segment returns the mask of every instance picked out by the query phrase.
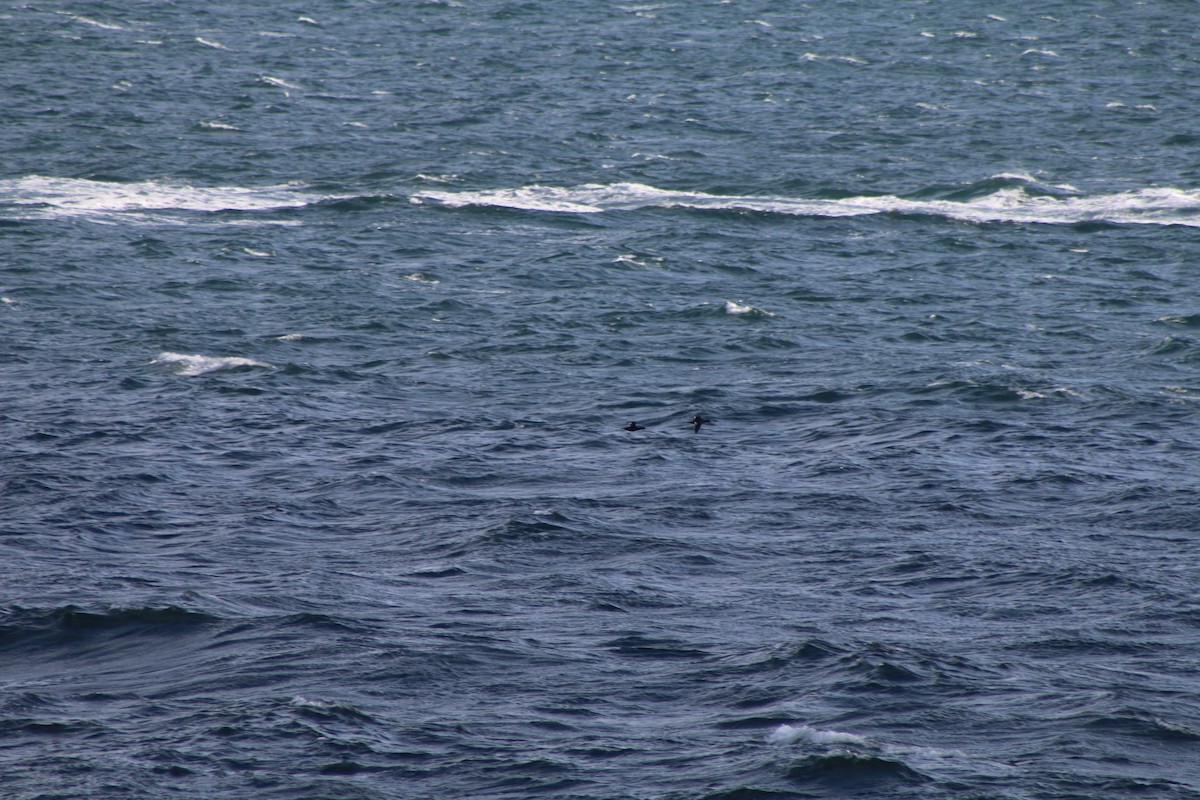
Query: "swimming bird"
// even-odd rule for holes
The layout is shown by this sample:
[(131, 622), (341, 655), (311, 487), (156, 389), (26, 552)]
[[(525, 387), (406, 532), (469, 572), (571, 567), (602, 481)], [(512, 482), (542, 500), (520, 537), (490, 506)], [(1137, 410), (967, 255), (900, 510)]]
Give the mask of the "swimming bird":
[(635, 422), (630, 422), (623, 430), (630, 431), (638, 431), (645, 430), (644, 426), (640, 426)]
[(691, 421), (691, 423), (694, 427), (694, 432), (699, 432), (703, 424), (708, 424), (712, 422), (712, 420), (702, 418), (698, 413)]

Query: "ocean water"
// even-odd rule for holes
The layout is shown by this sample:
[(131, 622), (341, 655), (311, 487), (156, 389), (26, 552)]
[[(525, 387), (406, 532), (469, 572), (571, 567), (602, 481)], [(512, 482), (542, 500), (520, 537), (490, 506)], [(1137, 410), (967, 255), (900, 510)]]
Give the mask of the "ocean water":
[(764, 800), (771, 798), (1190, 800), (1200, 794), (1200, 38), (1191, 0), (1113, 3), (500, 0), (14, 1), (0, 12), (0, 796), (21, 800), (138, 798)]

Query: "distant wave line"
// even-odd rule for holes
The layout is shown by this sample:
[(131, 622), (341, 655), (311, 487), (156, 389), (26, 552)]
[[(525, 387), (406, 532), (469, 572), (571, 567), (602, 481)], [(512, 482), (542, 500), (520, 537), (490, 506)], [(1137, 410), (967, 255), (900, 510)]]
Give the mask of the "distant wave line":
[(305, 207), (312, 204), (346, 197), (315, 194), (289, 184), (257, 187), (221, 186), (201, 187), (180, 183), (149, 181), (127, 183), (34, 175), (16, 179), (0, 180), (0, 204), (49, 208), (60, 214), (71, 215), (85, 215), (148, 211), (265, 211)]
[[(1026, 175), (1000, 174), (971, 185), (925, 190), (923, 196), (865, 195), (838, 198), (792, 197), (777, 195), (720, 195), (701, 192), (666, 190), (639, 183), (585, 184), (569, 187), (536, 185), (485, 190), (422, 190), (408, 195), (409, 203), (438, 205), (449, 208), (481, 207), (540, 212), (586, 214), (653, 209), (684, 209), (706, 211), (732, 211), (818, 218), (851, 217), (890, 214), (938, 217), (974, 223), (1098, 224), (1143, 224), (1200, 227), (1200, 190), (1162, 187), (1089, 195), (1067, 185), (1045, 185)], [(352, 208), (374, 201), (404, 201), (404, 195), (324, 194), (294, 183), (256, 187), (228, 186), (203, 187), (163, 181), (115, 182), (33, 175), (0, 181), (0, 205), (31, 208), (53, 215), (79, 216), (147, 212), (252, 212), (285, 210), (332, 203)]]
[(983, 191), (972, 194), (969, 186), (957, 193), (966, 198), (912, 199), (893, 195), (865, 196), (831, 199), (746, 195), (717, 195), (700, 192), (669, 191), (638, 183), (590, 184), (564, 188), (538, 185), (481, 191), (426, 190), (411, 196), (412, 203), (430, 202), (453, 208), (474, 206), (561, 213), (598, 213), (659, 208), (744, 211), (807, 217), (845, 217), (884, 214), (927, 215), (978, 223), (999, 222), (1059, 224), (1099, 223), (1177, 225), (1200, 227), (1200, 191), (1171, 188), (1151, 188), (1091, 196), (1078, 193), (1071, 187), (1046, 187), (1018, 176), (1002, 175), (988, 180)]

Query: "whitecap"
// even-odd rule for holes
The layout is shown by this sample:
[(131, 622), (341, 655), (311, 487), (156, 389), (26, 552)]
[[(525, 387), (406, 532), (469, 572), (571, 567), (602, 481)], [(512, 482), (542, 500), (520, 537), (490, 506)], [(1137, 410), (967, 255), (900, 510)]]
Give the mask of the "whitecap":
[(69, 178), (34, 176), (0, 181), (0, 203), (48, 209), (63, 216), (148, 211), (260, 211), (302, 207), (329, 198), (305, 192), (289, 185), (257, 187), (222, 186), (202, 187), (153, 181), (122, 183)]
[(1017, 172), (1002, 172), (990, 176), (990, 180), (1017, 182), (1036, 188), (1042, 188), (1064, 193), (1076, 194), (1080, 194), (1080, 190), (1069, 184), (1064, 184), (1050, 185), (1044, 184), (1035, 177), (1027, 173)]
[(724, 304), (724, 310), (727, 314), (734, 315), (751, 315), (771, 317), (775, 315), (770, 312), (764, 311), (748, 304), (745, 304), (734, 301), (726, 301)]
[(200, 37), (196, 37), (196, 41), (200, 44), (211, 48), (223, 50), (229, 50), (229, 48), (218, 42)]
[(171, 364), (180, 365), (177, 374), (184, 376), (195, 376), (226, 369), (241, 367), (261, 367), (272, 368), (270, 364), (243, 357), (217, 357), (198, 354), (186, 354), (171, 352), (162, 352), (155, 358), (153, 363)]
[(647, 269), (657, 269), (662, 267), (665, 261), (664, 257), (642, 256), (632, 253), (619, 254), (611, 263), (618, 264), (626, 264)]
[(867, 60), (852, 56), (824, 56), (808, 52), (802, 55), (800, 61), (811, 62), (833, 62), (849, 64), (859, 66), (863, 66), (868, 64)]
[(350, 714), (357, 716), (364, 716), (356, 709), (347, 703), (335, 701), (309, 698), (302, 695), (294, 695), (290, 701), (290, 705), (294, 708), (306, 711), (314, 712), (320, 715)]
[(68, 14), (65, 12), (58, 12), (66, 14), (70, 19), (78, 22), (107, 30), (115, 30), (113, 31), (125, 30), (124, 26), (104, 22), (80, 15)]
[(1193, 400), (1200, 399), (1200, 389), (1189, 387), (1169, 385), (1163, 387), (1162, 391), (1169, 395), (1173, 395), (1172, 402), (1182, 403), (1185, 400)]
[(488, 190), (471, 192), (425, 191), (413, 195), (410, 199), (418, 203), (430, 201), (449, 207), (486, 206), (521, 210), (580, 213), (597, 213), (648, 208), (741, 209), (816, 216), (847, 216), (878, 213), (876, 208), (859, 208), (848, 202), (764, 197), (720, 196), (697, 192), (675, 192), (635, 183), (589, 184), (566, 188), (535, 185), (513, 189)]
[(337, 705), (328, 701), (318, 700), (311, 700), (300, 695), (292, 696), (290, 703), (293, 707), (304, 708), (319, 710), (329, 710)]
[(417, 193), (410, 197), (411, 202), (420, 203), (430, 200), (449, 207), (488, 206), (535, 211), (587, 213), (599, 213), (605, 211), (605, 207), (584, 201), (584, 195), (572, 189), (556, 189), (552, 187), (533, 186), (515, 189), (506, 189), (478, 192), (451, 192), (429, 191)]
[[(1027, 175), (1006, 173), (991, 177), (1020, 185), (1001, 187), (988, 194), (965, 200), (911, 199), (890, 195), (830, 199), (771, 196), (714, 195), (701, 192), (669, 191), (638, 183), (587, 184), (571, 187), (530, 186), (478, 191), (421, 191), (410, 196), (411, 203), (432, 203), (453, 208), (475, 206), (530, 211), (587, 214), (655, 208), (678, 208), (702, 210), (731, 210), (814, 217), (844, 217), (890, 213), (934, 216), (975, 223), (1007, 222), (1012, 223), (1069, 224), (1100, 222), (1124, 224), (1184, 225), (1200, 228), (1200, 191), (1166, 187), (1140, 189), (1109, 194), (1085, 195), (1070, 185), (1044, 185)], [(1045, 190), (1069, 196), (1046, 196)]]
[(805, 725), (794, 726), (783, 723), (768, 736), (767, 741), (773, 744), (794, 744), (800, 742), (815, 744), (849, 744), (863, 746), (869, 744), (865, 738), (851, 733), (829, 730), (821, 730)]
[(301, 87), (288, 82), (282, 79), (273, 76), (264, 75), (260, 76), (260, 80), (265, 83), (282, 88), (288, 89), (299, 90)]

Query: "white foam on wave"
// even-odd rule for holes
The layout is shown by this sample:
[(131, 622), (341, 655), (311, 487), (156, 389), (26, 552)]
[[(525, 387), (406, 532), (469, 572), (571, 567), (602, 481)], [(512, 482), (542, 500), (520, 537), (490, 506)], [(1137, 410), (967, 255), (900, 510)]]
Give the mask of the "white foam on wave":
[(996, 180), (1017, 182), (1027, 184), (1033, 186), (1041, 186), (1059, 192), (1072, 194), (1076, 195), (1081, 194), (1080, 190), (1069, 184), (1056, 184), (1054, 185), (1042, 184), (1039, 179), (1028, 173), (1022, 172), (1003, 172), (990, 176), (989, 180)]
[(837, 752), (854, 751), (860, 748), (890, 758), (895, 758), (920, 771), (951, 776), (966, 769), (971, 775), (984, 774), (999, 777), (1013, 773), (1015, 768), (1010, 765), (974, 755), (960, 750), (918, 745), (896, 745), (883, 742), (874, 742), (856, 734), (838, 731), (817, 729), (806, 725), (792, 725), (784, 724), (777, 727), (766, 739), (767, 744), (825, 746), (833, 748)]
[(828, 730), (821, 730), (805, 725), (794, 726), (786, 724), (782, 724), (769, 735), (767, 741), (773, 744), (791, 744), (800, 743), (845, 745), (847, 744), (865, 746), (869, 742), (863, 737), (850, 733)]
[(531, 186), (478, 191), (420, 191), (409, 198), (414, 203), (434, 203), (453, 208), (473, 206), (560, 213), (598, 213), (656, 208), (683, 208), (703, 210), (732, 210), (815, 217), (844, 217), (891, 213), (935, 216), (976, 223), (1002, 222), (1052, 224), (1102, 223), (1200, 226), (1200, 191), (1164, 187), (1086, 196), (1069, 186), (1051, 186), (1053, 196), (1027, 191), (1025, 185), (1037, 182), (1025, 175), (998, 175), (993, 178), (1019, 182), (1023, 185), (1003, 187), (982, 196), (964, 200), (936, 200), (910, 199), (892, 195), (824, 199), (745, 195), (715, 195), (701, 192), (669, 191), (638, 183), (586, 184), (573, 187)]
[(105, 22), (81, 15), (64, 12), (58, 12), (67, 16), (74, 21), (106, 30), (112, 30), (116, 31), (125, 30), (123, 26), (112, 23)]
[(536, 211), (592, 213), (650, 208), (739, 209), (814, 216), (845, 216), (878, 213), (875, 208), (858, 208), (849, 203), (837, 204), (831, 201), (749, 196), (723, 196), (697, 192), (676, 192), (636, 183), (588, 184), (566, 188), (536, 185), (512, 189), (489, 190), (473, 192), (427, 191), (414, 194), (410, 199), (417, 203), (432, 201), (450, 207), (487, 206)]
[[(536, 186), (476, 192), (425, 191), (412, 195), (410, 200), (418, 204), (430, 200), (449, 207), (492, 206), (531, 211), (555, 211), (579, 213), (598, 213), (615, 208), (611, 205), (607, 208), (600, 204), (604, 200), (592, 190), (603, 190), (601, 185), (589, 185), (572, 188), (561, 188)], [(638, 208), (643, 204), (633, 204), (631, 208)], [(632, 184), (620, 184), (616, 186), (632, 186)]]
[(724, 303), (724, 312), (731, 315), (751, 315), (769, 317), (774, 316), (774, 314), (755, 307), (750, 305), (730, 300)]
[(437, 285), (441, 283), (437, 278), (431, 277), (423, 273), (411, 273), (402, 277), (405, 279), (412, 282), (430, 285)]
[(619, 254), (611, 263), (630, 265), (645, 269), (657, 269), (662, 267), (666, 259), (662, 257), (646, 256), (631, 253)]
[(195, 376), (226, 369), (241, 367), (261, 367), (270, 368), (274, 365), (247, 358), (239, 357), (217, 357), (198, 354), (186, 354), (171, 352), (162, 352), (154, 359), (154, 363), (171, 364), (180, 365), (177, 374), (185, 376)]
[[(434, 174), (418, 173), (415, 177), (420, 180), (425, 182), (437, 184), (447, 184), (456, 182), (460, 177), (456, 174), (451, 173), (439, 174)], [(373, 92), (373, 94), (378, 94), (378, 92)]]
[(810, 52), (806, 52), (798, 59), (803, 62), (829, 62), (853, 65), (854, 66), (866, 66), (869, 62), (863, 59), (854, 56), (834, 55), (830, 56), (815, 54)]
[(281, 88), (296, 90), (300, 90), (301, 87), (277, 77), (266, 75), (264, 75), (259, 77), (262, 82)]
[(342, 707), (338, 703), (324, 700), (314, 699), (310, 699), (300, 695), (296, 695), (291, 698), (290, 705), (297, 708), (307, 709), (326, 712)]
[(203, 187), (154, 181), (123, 183), (70, 178), (59, 178), (34, 175), (16, 179), (0, 180), (0, 204), (39, 208), (61, 216), (90, 215), (152, 211), (262, 211), (301, 207), (330, 198), (302, 191), (295, 186), (279, 185), (260, 187), (215, 186)]

